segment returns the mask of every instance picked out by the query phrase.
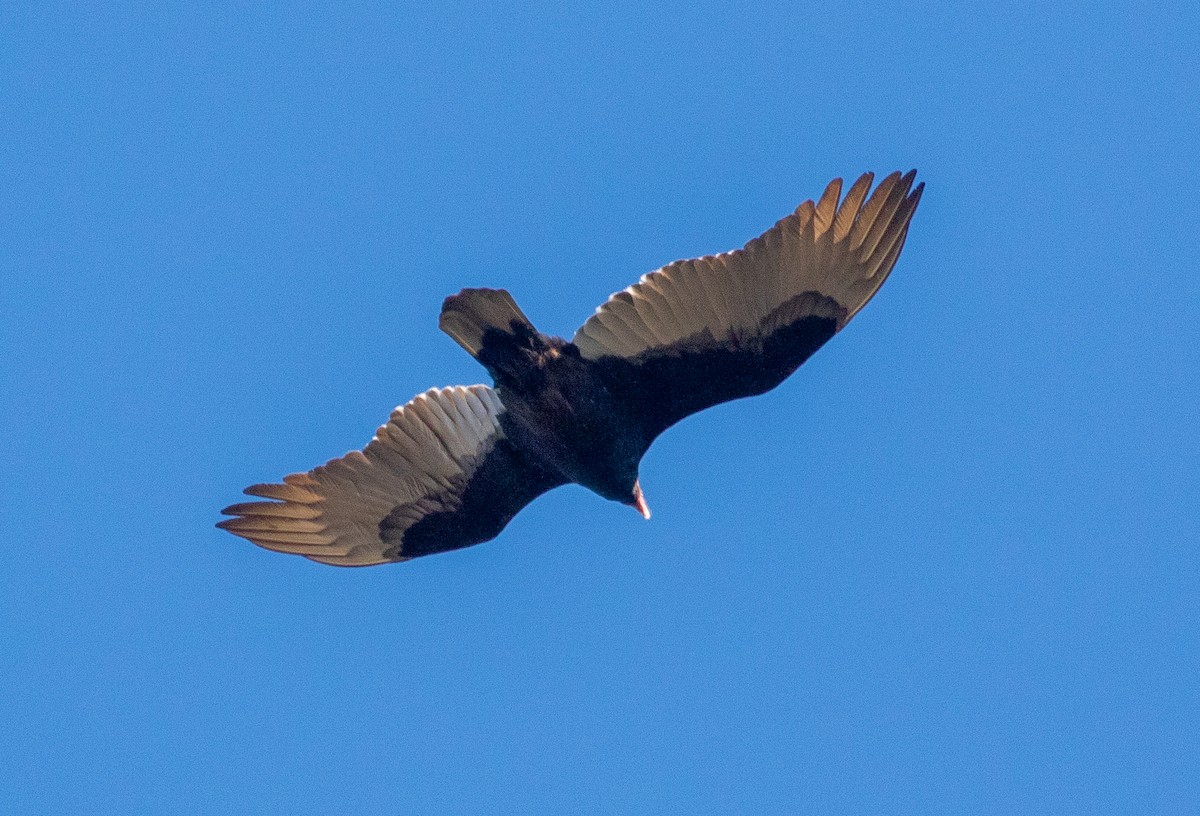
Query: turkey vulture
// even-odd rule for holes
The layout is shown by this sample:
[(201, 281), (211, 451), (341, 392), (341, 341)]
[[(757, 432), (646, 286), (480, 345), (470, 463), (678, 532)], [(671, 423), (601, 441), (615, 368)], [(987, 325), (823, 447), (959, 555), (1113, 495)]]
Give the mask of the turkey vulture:
[(810, 200), (741, 250), (673, 263), (647, 275), (600, 306), (569, 341), (537, 332), (506, 290), (467, 289), (445, 300), (438, 325), (486, 368), (495, 383), (429, 390), (396, 409), (367, 446), (307, 472), (285, 476), (282, 483), (253, 485), (244, 492), (266, 500), (230, 505), (218, 526), (267, 549), (296, 554), (330, 565), (357, 566), (404, 560), (481, 543), (494, 538), (525, 505), (551, 488), (574, 482), (650, 516), (638, 479), (639, 462), (657, 435), (686, 416), (725, 401), (764, 393), (779, 384), (848, 322), (876, 292), (895, 264), (922, 192), (913, 172), (889, 175), (868, 195), (874, 175), (862, 175), (841, 198), (842, 179), (832, 181), (816, 204)]

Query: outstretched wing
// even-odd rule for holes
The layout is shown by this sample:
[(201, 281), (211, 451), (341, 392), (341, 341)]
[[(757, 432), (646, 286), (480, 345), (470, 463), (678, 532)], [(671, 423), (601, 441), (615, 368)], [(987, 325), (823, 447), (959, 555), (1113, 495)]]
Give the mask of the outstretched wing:
[(563, 483), (530, 463), (505, 436), (499, 422), (505, 409), (494, 389), (481, 385), (430, 390), (395, 410), (363, 451), (355, 451), (310, 471), (286, 476), (281, 484), (261, 484), (246, 488), (245, 493), (270, 500), (235, 504), (221, 512), (234, 516), (217, 525), (266, 549), (302, 555), (319, 562), (342, 566), (363, 566), (408, 559), (476, 544), (494, 538), (525, 505), (546, 491)]
[(740, 250), (670, 264), (611, 297), (577, 332), (572, 340), (643, 432), (647, 446), (659, 433), (686, 416), (724, 401), (764, 393), (779, 384), (849, 321), (877, 291), (896, 263), (924, 185), (912, 189), (914, 170), (903, 176), (893, 172), (867, 197), (874, 175), (860, 176), (838, 205), (843, 180), (831, 181), (818, 203), (809, 201)]

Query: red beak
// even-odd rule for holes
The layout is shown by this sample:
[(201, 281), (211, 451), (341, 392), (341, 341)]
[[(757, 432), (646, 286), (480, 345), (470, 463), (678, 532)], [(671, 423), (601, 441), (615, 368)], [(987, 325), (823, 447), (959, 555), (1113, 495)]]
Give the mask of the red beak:
[(640, 482), (635, 481), (633, 490), (634, 502), (633, 506), (638, 510), (645, 519), (649, 520), (651, 517), (651, 512), (646, 503), (644, 496), (640, 487)]

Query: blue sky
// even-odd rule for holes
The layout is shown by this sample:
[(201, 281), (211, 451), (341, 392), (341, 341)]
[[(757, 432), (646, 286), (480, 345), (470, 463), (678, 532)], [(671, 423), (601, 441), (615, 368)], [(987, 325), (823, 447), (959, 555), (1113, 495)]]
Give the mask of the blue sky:
[[(1188, 3), (1033, 4), (460, 4), (126, 4), (118, 10), (49, 3), (10, 6), (0, 28), (0, 400), (4, 564), (0, 582), (0, 802), (5, 813), (1180, 813), (1200, 809), (1200, 462), (1195, 429), (1200, 387), (1198, 15)], [(928, 186), (895, 274), (855, 322), (774, 393), (695, 416), (659, 439), (641, 468), (653, 521), (573, 486), (539, 499), (491, 544), (373, 570), (339, 570), (260, 550), (212, 527), (243, 486), (307, 468), (364, 443), (393, 406), (432, 386), (480, 382), (486, 374), (435, 326), (440, 299), (466, 285), (506, 286), (541, 330), (569, 335), (607, 295), (669, 260), (739, 247), (837, 177), (912, 168)]]

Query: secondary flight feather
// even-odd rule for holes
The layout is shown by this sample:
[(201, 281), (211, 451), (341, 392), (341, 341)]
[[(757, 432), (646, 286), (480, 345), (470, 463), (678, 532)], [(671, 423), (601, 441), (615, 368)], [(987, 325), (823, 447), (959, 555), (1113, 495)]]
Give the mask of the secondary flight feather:
[(219, 526), (262, 547), (340, 566), (373, 565), (461, 548), (493, 539), (524, 506), (553, 487), (574, 482), (650, 516), (638, 479), (639, 462), (657, 435), (686, 416), (725, 401), (764, 393), (779, 384), (847, 323), (879, 289), (898, 259), (923, 189), (912, 172), (890, 174), (872, 190), (873, 174), (862, 175), (842, 197), (842, 179), (832, 181), (817, 202), (809, 201), (740, 250), (676, 262), (648, 274), (601, 305), (569, 341), (539, 333), (504, 289), (467, 289), (445, 300), (438, 325), (488, 370), (494, 384), (432, 389), (395, 410), (365, 448), (273, 484), (255, 484), (244, 491), (260, 500), (231, 505)]

